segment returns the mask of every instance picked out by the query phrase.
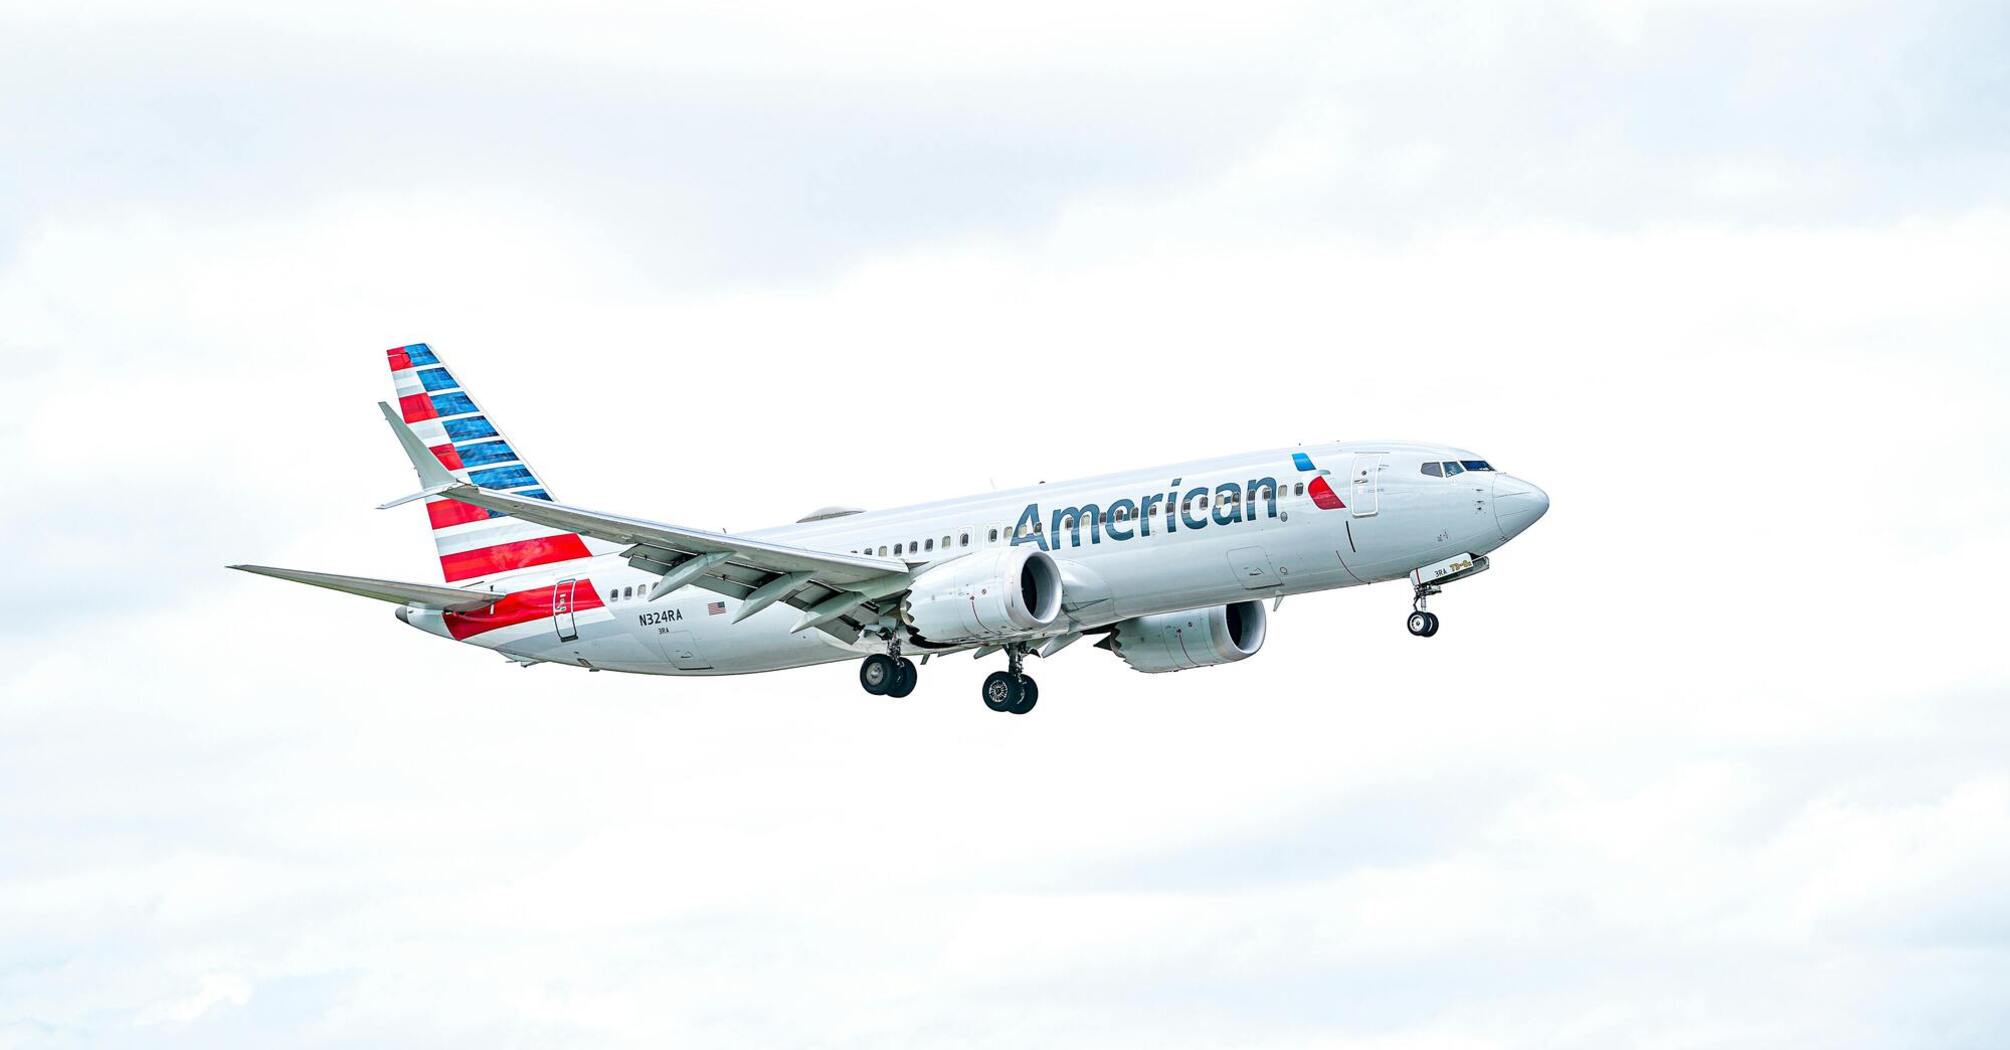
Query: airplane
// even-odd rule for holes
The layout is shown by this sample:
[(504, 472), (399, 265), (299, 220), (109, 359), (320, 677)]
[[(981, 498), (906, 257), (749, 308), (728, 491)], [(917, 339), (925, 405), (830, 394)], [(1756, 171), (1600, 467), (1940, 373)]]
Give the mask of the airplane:
[(231, 568), (395, 603), (397, 619), (430, 634), (496, 651), (514, 663), (675, 676), (736, 675), (855, 660), (866, 693), (898, 698), (914, 692), (919, 672), (909, 655), (1004, 654), (1007, 666), (984, 679), (981, 698), (991, 710), (1025, 715), (1039, 700), (1026, 660), (1051, 657), (1085, 637), (1142, 673), (1164, 673), (1239, 662), (1261, 650), (1269, 615), (1289, 595), (1405, 579), (1413, 590), (1408, 632), (1429, 639), (1440, 629), (1428, 597), (1489, 569), (1489, 556), (1547, 513), (1548, 494), (1469, 451), (1441, 445), (1382, 441), (1340, 442), (1254, 452), (879, 511), (826, 506), (788, 525), (742, 533), (708, 531), (558, 503), (535, 470), (426, 343), (386, 351), (398, 403), (378, 405), (419, 477), (420, 489), (379, 509), (423, 502), (441, 562), (445, 586), (250, 565)]

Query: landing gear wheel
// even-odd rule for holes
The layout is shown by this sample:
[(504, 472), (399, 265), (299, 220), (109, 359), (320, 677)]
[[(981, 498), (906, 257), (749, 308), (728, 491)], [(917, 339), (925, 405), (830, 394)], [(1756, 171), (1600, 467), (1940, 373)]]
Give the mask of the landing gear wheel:
[(988, 676), (983, 684), (982, 697), (987, 707), (996, 712), (1009, 712), (1015, 709), (1023, 699), (1024, 690), (1020, 684), (1021, 678), (1006, 671), (998, 671)]
[(1021, 675), (1016, 679), (1020, 692), (1020, 699), (1009, 709), (1012, 714), (1019, 715), (1026, 714), (1034, 708), (1038, 698), (1038, 688), (1036, 682), (1029, 676)]
[(918, 680), (918, 674), (915, 664), (906, 658), (899, 658), (896, 662), (896, 671), (891, 684), (883, 694), (895, 698), (904, 698), (914, 690)]
[(1434, 633), (1436, 617), (1432, 614), (1420, 611), (1409, 614), (1407, 625), (1409, 631), (1413, 636), (1427, 637)]
[(1436, 614), (1427, 612), (1423, 614), (1427, 619), (1427, 624), (1423, 633), (1423, 637), (1432, 637), (1438, 632), (1439, 626), (1439, 619)]
[(859, 672), (860, 684), (867, 693), (874, 695), (885, 695), (892, 688), (898, 673), (898, 666), (892, 658), (883, 654), (872, 654), (863, 661)]

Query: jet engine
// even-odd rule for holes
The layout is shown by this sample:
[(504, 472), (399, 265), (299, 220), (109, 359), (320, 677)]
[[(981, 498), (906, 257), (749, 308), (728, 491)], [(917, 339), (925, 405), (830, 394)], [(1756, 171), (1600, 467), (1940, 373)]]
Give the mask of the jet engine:
[(923, 639), (940, 643), (960, 643), (1008, 637), (1038, 630), (1054, 622), (1060, 612), (1064, 585), (1059, 567), (1048, 554), (1030, 546), (979, 551), (927, 569), (916, 577), (900, 609), (903, 622)]
[(1261, 648), (1267, 631), (1267, 613), (1261, 601), (1245, 601), (1200, 609), (1140, 617), (1119, 622), (1100, 646), (1111, 649), (1133, 669), (1146, 673), (1162, 673), (1235, 662), (1253, 655)]

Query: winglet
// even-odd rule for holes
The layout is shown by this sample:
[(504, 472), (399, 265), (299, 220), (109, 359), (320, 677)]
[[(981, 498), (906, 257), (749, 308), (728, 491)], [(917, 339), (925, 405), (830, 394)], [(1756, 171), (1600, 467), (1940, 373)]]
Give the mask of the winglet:
[(391, 506), (424, 496), (441, 494), (433, 491), (464, 484), (449, 471), (388, 403), (380, 401), (379, 406), (416, 470), (425, 491), (386, 505)]

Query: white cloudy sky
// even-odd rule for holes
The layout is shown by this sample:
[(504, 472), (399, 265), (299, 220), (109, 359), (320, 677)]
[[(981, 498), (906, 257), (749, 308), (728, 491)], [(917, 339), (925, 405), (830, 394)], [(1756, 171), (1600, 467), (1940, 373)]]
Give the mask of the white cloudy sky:
[[(1999, 3), (1699, 3), (1494, 5), (1162, 4), (571, 6), (4, 3), (0, 14), (0, 454), (15, 484), (0, 508), (10, 599), (0, 611), (0, 1047), (355, 1045), (1673, 1047), (2002, 1047), (2010, 1034), (2010, 693), (2000, 600), (2010, 519), (2010, 16)], [(383, 347), (423, 339), (453, 361), (566, 499), (709, 527), (754, 528), (832, 501), (877, 506), (1291, 441), (1398, 435), (1466, 444), (1552, 492), (1551, 516), (1438, 602), (1443, 633), (1412, 640), (1394, 586), (1287, 601), (1261, 657), (1234, 667), (1149, 679), (1084, 645), (1039, 668), (1044, 703), (1023, 720), (982, 710), (973, 661), (935, 662), (906, 702), (864, 698), (848, 665), (751, 678), (676, 682), (514, 667), (401, 627), (382, 605), (223, 572), (235, 560), (434, 580), (419, 511), (373, 512), (410, 479), (378, 416)]]

